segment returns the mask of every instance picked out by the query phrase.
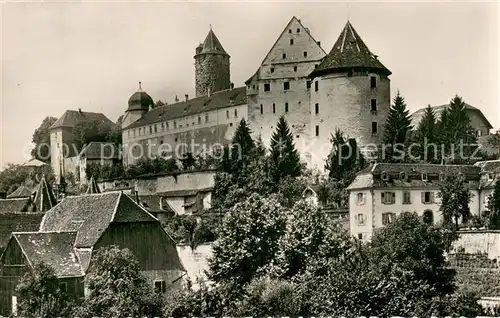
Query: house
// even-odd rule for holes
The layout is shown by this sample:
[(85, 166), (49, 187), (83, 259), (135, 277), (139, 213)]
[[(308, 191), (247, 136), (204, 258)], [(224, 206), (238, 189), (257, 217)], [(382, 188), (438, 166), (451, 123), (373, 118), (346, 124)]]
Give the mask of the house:
[(488, 201), (489, 197), (493, 192), (495, 184), (500, 178), (500, 160), (493, 160), (489, 161), (484, 161), (475, 163), (475, 166), (480, 168), (480, 184), (481, 188), (480, 199), (480, 204), (482, 208), (481, 212), (488, 210)]
[(480, 168), (472, 165), (450, 165), (416, 164), (376, 163), (370, 168), (358, 174), (355, 179), (348, 187), (349, 195), (350, 233), (359, 239), (370, 240), (375, 230), (380, 228), (392, 222), (396, 216), (406, 212), (415, 212), (430, 223), (437, 223), (443, 220), (440, 210), (440, 200), (437, 195), (441, 184), (447, 175), (453, 174), (463, 176), (468, 184), (473, 197), (469, 205), (472, 215), (479, 215), (484, 208), (481, 204)]
[(81, 184), (86, 184), (87, 180), (86, 169), (90, 166), (95, 164), (102, 165), (109, 165), (120, 164), (121, 166), (120, 152), (118, 148), (115, 144), (108, 142), (89, 142), (81, 151), (78, 156), (78, 165), (77, 170), (79, 174), (79, 180)]
[[(162, 292), (180, 283), (185, 271), (178, 255), (174, 241), (165, 231), (158, 220), (142, 207), (134, 202), (130, 197), (120, 192), (108, 192), (108, 193), (68, 196), (45, 214), (38, 232), (25, 233), (14, 233), (0, 259), (0, 289), (2, 293), (0, 308), (2, 315), (8, 315), (17, 300), (14, 290), (16, 281), (34, 263), (30, 260), (40, 260), (40, 253), (49, 255), (43, 259), (48, 265), (61, 270), (56, 270), (57, 275), (68, 287), (68, 292), (76, 293), (75, 296), (84, 297), (84, 292), (81, 283), (91, 263), (93, 253), (101, 248), (113, 245), (130, 250), (138, 260), (142, 272), (153, 286), (160, 287)], [(33, 252), (22, 251), (27, 245), (31, 246)], [(15, 266), (19, 270), (12, 270)], [(67, 271), (62, 271), (64, 267)]]
[(210, 208), (211, 207), (212, 187), (204, 188), (189, 190), (176, 190), (157, 193), (162, 199), (161, 206), (169, 206), (176, 214), (181, 215), (185, 214), (190, 215), (201, 213), (201, 212)]

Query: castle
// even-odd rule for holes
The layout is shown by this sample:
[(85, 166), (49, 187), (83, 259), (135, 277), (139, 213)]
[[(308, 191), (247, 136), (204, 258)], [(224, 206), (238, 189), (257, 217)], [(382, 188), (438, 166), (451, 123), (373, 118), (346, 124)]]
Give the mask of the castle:
[(224, 145), (230, 142), (238, 124), (243, 117), (247, 121), (255, 137), (261, 136), (264, 144), (268, 144), (280, 116), (284, 115), (293, 134), (296, 147), (309, 167), (323, 169), (325, 159), (331, 149), (330, 136), (338, 128), (351, 138), (355, 138), (361, 147), (374, 143), (379, 144), (390, 105), (390, 72), (368, 48), (349, 21), (348, 21), (328, 55), (298, 18), (293, 17), (284, 29), (254, 74), (245, 82), (246, 86), (235, 88), (230, 79), (230, 57), (211, 28), (203, 43), (195, 49), (195, 84), (196, 96), (190, 99), (187, 94), (184, 100), (174, 104), (155, 107), (153, 100), (141, 87), (131, 96), (122, 122), (123, 150), (124, 165), (134, 164), (139, 158), (156, 155), (194, 153), (211, 149), (215, 145)]

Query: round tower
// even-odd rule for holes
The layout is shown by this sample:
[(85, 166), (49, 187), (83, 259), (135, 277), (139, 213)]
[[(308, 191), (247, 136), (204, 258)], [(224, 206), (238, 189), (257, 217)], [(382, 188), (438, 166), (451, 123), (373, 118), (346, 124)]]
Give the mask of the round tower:
[(367, 145), (380, 145), (383, 137), (383, 126), (386, 120), (390, 106), (390, 72), (368, 48), (353, 27), (349, 20), (330, 52), (310, 75), (311, 79), (311, 123), (312, 165), (323, 169), (326, 157), (331, 149), (330, 135), (335, 133), (335, 129), (340, 129), (346, 137), (355, 138), (361, 149), (367, 151)]
[(153, 100), (150, 95), (145, 92), (142, 88), (141, 82), (139, 82), (139, 87), (137, 91), (133, 94), (131, 96), (128, 101), (128, 107), (123, 117), (122, 122), (122, 129), (125, 128), (143, 116), (154, 104)]
[(211, 28), (204, 42), (196, 48), (196, 53), (194, 57), (195, 61), (195, 82), (196, 96), (203, 96), (211, 93), (230, 88), (230, 56), (225, 51), (212, 29)]

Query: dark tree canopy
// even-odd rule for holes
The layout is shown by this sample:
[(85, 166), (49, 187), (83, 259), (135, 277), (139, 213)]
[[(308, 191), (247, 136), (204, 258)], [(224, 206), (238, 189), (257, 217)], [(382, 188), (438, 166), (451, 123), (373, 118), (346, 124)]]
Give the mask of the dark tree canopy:
[(488, 204), (487, 208), (489, 212), (488, 216), (489, 224), (489, 229), (500, 230), (500, 179), (496, 179), (493, 192), (488, 198)]
[(57, 118), (48, 116), (44, 119), (39, 127), (35, 131), (33, 135), (32, 140), (35, 146), (31, 152), (32, 157), (44, 162), (50, 162), (50, 133), (49, 129), (57, 120)]
[(431, 106), (428, 105), (416, 130), (414, 137), (414, 141), (420, 145), (420, 146), (416, 151), (412, 151), (411, 155), (417, 156), (422, 160), (429, 163), (437, 163), (438, 161), (436, 150), (437, 150), (432, 144), (438, 145), (439, 139), (439, 134), (436, 116)]
[(465, 182), (465, 178), (463, 176), (455, 174), (446, 175), (444, 182), (440, 185), (440, 189), (437, 196), (442, 199), (441, 200), (440, 210), (446, 223), (449, 223), (453, 220), (455, 220), (455, 225), (458, 227), (459, 220), (465, 223), (470, 218), (470, 211), (469, 204), (473, 196)]
[(99, 121), (82, 121), (75, 125), (73, 129), (73, 133), (75, 137), (75, 141), (79, 151), (82, 147), (90, 142), (105, 142), (107, 137), (111, 130), (111, 128), (104, 124)]
[(276, 182), (288, 176), (295, 177), (301, 175), (302, 171), (302, 166), (301, 166), (299, 153), (295, 147), (293, 140), (293, 136), (290, 130), (287, 122), (284, 116), (280, 116), (277, 127), (271, 138), (270, 145), (271, 149), (270, 153), (271, 165), (272, 165), (271, 170), (272, 177)]
[(384, 128), (383, 144), (388, 148), (388, 152), (383, 154), (383, 160), (391, 162), (404, 162), (407, 158), (406, 149), (407, 151), (407, 142), (409, 141), (413, 127), (411, 124), (411, 116), (404, 99), (398, 91), (393, 101), (393, 105), (390, 107), (387, 119)]
[(332, 145), (332, 149), (328, 158), (325, 163), (325, 168), (328, 172), (328, 175), (331, 180), (342, 181), (347, 185), (352, 182), (357, 172), (363, 168), (365, 164), (364, 158), (359, 149), (355, 140), (345, 136), (343, 132), (339, 129), (337, 129), (334, 135), (331, 136), (330, 141)]

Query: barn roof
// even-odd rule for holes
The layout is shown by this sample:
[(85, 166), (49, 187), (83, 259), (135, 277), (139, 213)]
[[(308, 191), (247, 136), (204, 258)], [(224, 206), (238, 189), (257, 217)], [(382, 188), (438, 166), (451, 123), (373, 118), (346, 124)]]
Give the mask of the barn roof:
[[(494, 127), (491, 124), (481, 111), (481, 110), (469, 104), (465, 103), (464, 104), (465, 108), (470, 112), (476, 112), (483, 120), (490, 130)], [(416, 111), (411, 115), (412, 123), (413, 127), (418, 127), (418, 125), (425, 113), (427, 106)], [(443, 110), (444, 110), (450, 106), (450, 104), (443, 104), (445, 105), (431, 106), (431, 107), (435, 115), (436, 119), (439, 119)]]
[(44, 215), (44, 213), (22, 212), (16, 212), (10, 213), (0, 214), (0, 249), (2, 250), (7, 244), (12, 233), (13, 232), (22, 232), (37, 231), (39, 228)]
[(110, 224), (112, 222), (118, 222), (122, 223), (131, 222), (156, 222), (157, 220), (142, 207), (138, 205), (126, 195), (119, 192), (107, 192), (107, 193), (83, 195), (79, 196), (66, 197), (56, 206), (47, 212), (41, 224), (40, 230), (46, 232), (56, 231), (61, 232), (73, 231), (77, 232), (75, 247), (92, 247)]
[(3, 214), (7, 213), (20, 212), (28, 212), (28, 210), (32, 210), (33, 206), (32, 205), (32, 201), (30, 197), (27, 197), (23, 198), (18, 198), (0, 199), (0, 215)]
[(54, 232), (24, 232), (22, 233), (13, 233), (13, 238), (17, 241), (30, 265), (42, 262), (51, 266), (54, 270), (57, 277), (79, 277), (84, 275), (82, 267), (73, 247), (75, 241), (77, 237), (77, 232), (71, 232), (60, 233)]

